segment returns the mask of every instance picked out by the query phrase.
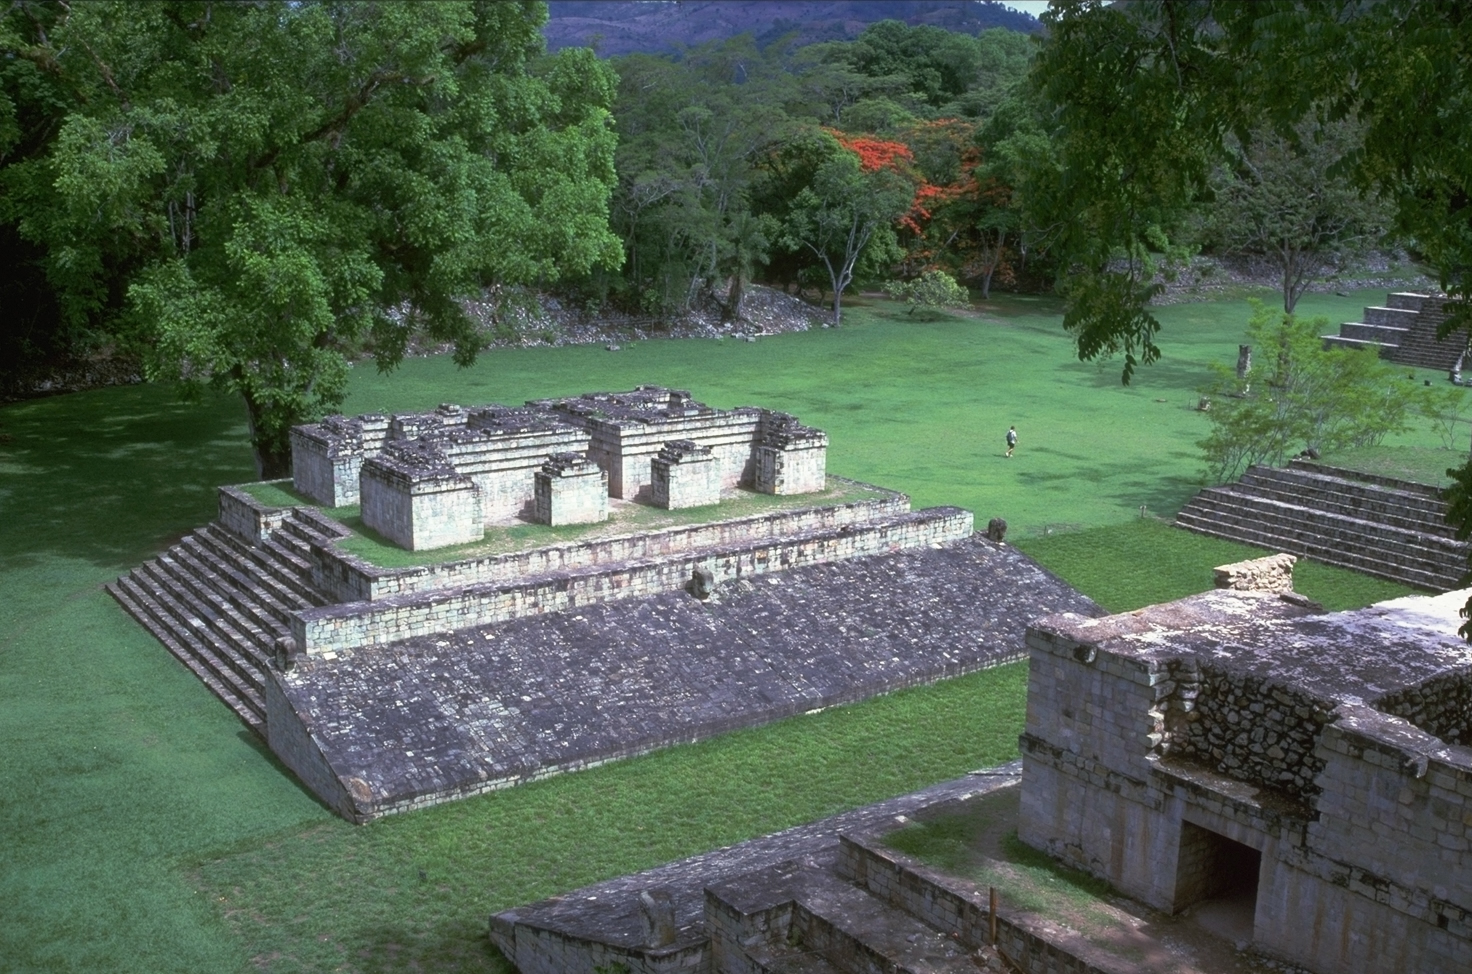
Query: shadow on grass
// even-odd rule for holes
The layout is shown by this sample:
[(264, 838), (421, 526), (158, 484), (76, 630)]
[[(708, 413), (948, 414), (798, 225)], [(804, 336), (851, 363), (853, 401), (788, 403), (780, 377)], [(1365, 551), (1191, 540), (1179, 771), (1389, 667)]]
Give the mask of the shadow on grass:
[(212, 394), (196, 405), (179, 402), (171, 387), (145, 385), (78, 393), (0, 407), (0, 560), (0, 572), (22, 572), (46, 555), (78, 559), (108, 570), (126, 568), (215, 515), (215, 485), (255, 479), (243, 408), (232, 398)]

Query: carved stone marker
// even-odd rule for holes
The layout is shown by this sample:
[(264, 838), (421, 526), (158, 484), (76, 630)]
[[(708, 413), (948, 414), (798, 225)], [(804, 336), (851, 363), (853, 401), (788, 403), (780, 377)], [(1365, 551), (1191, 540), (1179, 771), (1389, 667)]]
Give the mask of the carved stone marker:
[(1239, 380), (1244, 380), (1251, 368), (1251, 345), (1239, 345), (1239, 353), (1236, 370), (1236, 375)]
[(640, 910), (643, 928), (643, 940), (646, 947), (665, 947), (674, 943), (677, 933), (674, 915), (674, 906), (671, 894), (665, 890), (645, 890), (639, 894)]
[(989, 521), (987, 529), (987, 536), (989, 540), (996, 542), (1000, 542), (1004, 541), (1007, 530), (1007, 522), (1001, 518), (994, 518)]
[(688, 591), (697, 598), (703, 600), (707, 599), (713, 594), (716, 587), (716, 582), (713, 572), (708, 569), (698, 567), (693, 570), (691, 579), (687, 587)]

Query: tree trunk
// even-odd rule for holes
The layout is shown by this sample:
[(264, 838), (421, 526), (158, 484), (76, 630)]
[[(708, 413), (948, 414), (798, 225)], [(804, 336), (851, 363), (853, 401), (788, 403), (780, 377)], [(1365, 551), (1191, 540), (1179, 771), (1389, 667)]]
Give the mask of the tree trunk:
[(742, 274), (738, 271), (733, 273), (730, 287), (725, 305), (724, 319), (728, 322), (733, 322), (739, 320), (741, 306), (744, 295)]
[(984, 272), (982, 279), (982, 300), (989, 300), (989, 293), (990, 285), (994, 271), (996, 265), (989, 265)]
[(288, 433), (276, 437), (264, 432), (260, 405), (247, 393), (241, 393), (246, 405), (257, 476), (258, 480), (275, 480), (291, 477), (291, 455)]

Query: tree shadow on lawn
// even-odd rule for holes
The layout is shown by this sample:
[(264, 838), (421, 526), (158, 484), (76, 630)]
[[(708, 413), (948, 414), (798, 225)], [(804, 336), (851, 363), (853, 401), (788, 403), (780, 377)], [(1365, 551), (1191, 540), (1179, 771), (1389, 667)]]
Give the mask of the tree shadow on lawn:
[(198, 404), (181, 403), (170, 386), (143, 385), (96, 390), (13, 404), (0, 409), (0, 573), (22, 572), (47, 556), (78, 559), (111, 571), (129, 567), (215, 515), (217, 485), (255, 480), (243, 408), (232, 396), (208, 395)]
[[(1163, 476), (1155, 466), (1127, 460), (1105, 460), (1100, 457), (1068, 452), (1054, 447), (1040, 446), (1029, 452), (1055, 456), (1067, 462), (1068, 470), (1022, 470), (1018, 479), (1027, 487), (1044, 494), (1051, 489), (1070, 495), (1077, 491), (1077, 482), (1082, 478), (1093, 484), (1094, 499), (1111, 499), (1131, 509), (1145, 505), (1149, 512), (1159, 515), (1172, 515), (1202, 487), (1197, 477)], [(1171, 451), (1169, 457), (1196, 459), (1195, 455), (1184, 451)]]
[[(1076, 360), (1060, 365), (1060, 371), (1077, 377), (1079, 385), (1086, 383), (1095, 388), (1134, 388), (1146, 391), (1184, 392), (1195, 398), (1201, 389), (1212, 381), (1213, 375), (1206, 363), (1187, 359), (1169, 358), (1138, 367), (1129, 387), (1123, 386), (1121, 379), (1123, 360), (1112, 359), (1084, 362)], [(1235, 365), (1235, 360), (1229, 362), (1223, 361), (1224, 365)]]

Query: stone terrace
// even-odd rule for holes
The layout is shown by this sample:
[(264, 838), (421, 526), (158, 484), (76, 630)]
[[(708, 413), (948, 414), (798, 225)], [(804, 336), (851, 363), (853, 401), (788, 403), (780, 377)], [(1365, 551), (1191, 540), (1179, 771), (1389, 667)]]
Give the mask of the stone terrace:
[(1053, 611), (1098, 612), (1092, 603), (1012, 549), (975, 536), (958, 542), (726, 581), (706, 603), (682, 592), (600, 604), (377, 647), (341, 658), (308, 656), (266, 687), (272, 748), (341, 814), (359, 820), (485, 791), (920, 683), (961, 674), (1021, 657), (1023, 633), (1029, 620)]

